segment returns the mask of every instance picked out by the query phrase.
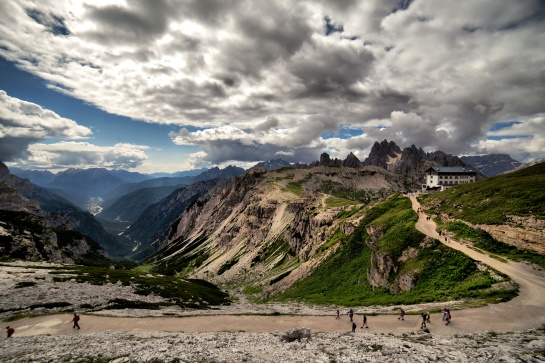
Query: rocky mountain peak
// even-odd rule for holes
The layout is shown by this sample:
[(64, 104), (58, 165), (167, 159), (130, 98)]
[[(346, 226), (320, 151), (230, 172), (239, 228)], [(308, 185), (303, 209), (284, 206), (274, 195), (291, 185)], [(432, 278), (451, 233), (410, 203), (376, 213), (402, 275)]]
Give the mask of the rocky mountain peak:
[(3, 176), (9, 174), (9, 170), (7, 166), (4, 163), (0, 162), (0, 176)]
[(398, 158), (402, 152), (399, 146), (392, 141), (388, 142), (386, 139), (379, 143), (375, 142), (372, 148), (368, 157), (364, 160), (363, 164), (364, 166), (373, 165), (382, 167), (388, 170), (391, 163), (391, 159)]
[(320, 158), (319, 165), (324, 166), (326, 166), (330, 164), (331, 163), (331, 159), (329, 155), (330, 154), (324, 153), (323, 152), (320, 156)]
[(344, 167), (357, 168), (361, 167), (362, 165), (361, 161), (351, 152), (343, 162), (342, 164)]

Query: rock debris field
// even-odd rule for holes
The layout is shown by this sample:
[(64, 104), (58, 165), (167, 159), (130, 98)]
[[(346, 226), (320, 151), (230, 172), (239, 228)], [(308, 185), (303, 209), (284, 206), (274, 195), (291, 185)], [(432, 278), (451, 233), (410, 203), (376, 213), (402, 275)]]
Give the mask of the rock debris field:
[[(142, 362), (162, 363), (201, 362), (430, 362), (545, 362), (545, 330), (543, 326), (520, 330), (494, 329), (502, 326), (501, 318), (489, 321), (490, 325), (481, 327), (469, 326), (464, 317), (474, 309), (454, 311), (453, 326), (445, 327), (439, 313), (432, 314), (432, 323), (428, 325), (431, 333), (421, 330), (418, 316), (408, 315), (402, 323), (393, 314), (393, 308), (383, 308), (373, 311), (369, 308), (356, 307), (356, 311), (378, 312), (386, 315), (369, 316), (370, 329), (361, 329), (361, 315), (356, 315), (357, 328), (355, 334), (351, 332), (349, 319), (343, 308), (341, 319), (335, 320), (333, 308), (283, 304), (252, 304), (240, 299), (236, 303), (217, 310), (166, 310), (154, 311), (125, 309), (112, 311), (106, 310), (82, 314), (81, 330), (74, 330), (70, 324), (71, 313), (65, 308), (65, 312), (58, 313), (59, 308), (31, 311), (44, 315), (3, 323), (16, 329), (14, 336), (6, 340), (4, 330), (0, 343), (0, 362), (12, 363), (105, 362), (125, 363)], [(76, 300), (90, 301), (99, 305), (113, 295), (130, 299), (135, 297), (129, 287), (116, 284), (97, 285), (48, 281), (44, 268), (35, 270), (15, 265), (1, 267), (0, 277), (2, 316), (6, 319), (5, 309), (30, 305), (38, 299), (56, 299), (76, 304)], [(283, 341), (282, 336), (287, 330), (304, 326), (310, 325), (311, 339), (303, 338), (299, 341)], [(14, 284), (43, 273), (44, 284), (26, 289), (14, 289)], [(421, 304), (412, 309), (431, 308)], [(275, 312), (281, 315), (256, 315)], [(158, 297), (148, 296), (150, 302)], [(159, 314), (163, 317), (152, 317)]]
[(458, 337), (433, 336), (423, 332), (400, 335), (380, 335), (366, 332), (348, 333), (314, 333), (311, 339), (291, 342), (281, 342), (280, 333), (210, 333), (116, 332), (105, 331), (99, 333), (56, 336), (44, 335), (11, 338), (0, 341), (0, 361), (8, 363), (33, 362), (106, 362), (117, 363), (140, 362), (311, 362), (319, 363), (342, 362), (545, 362), (545, 343), (543, 330), (531, 330), (520, 333), (494, 334), (474, 334)]

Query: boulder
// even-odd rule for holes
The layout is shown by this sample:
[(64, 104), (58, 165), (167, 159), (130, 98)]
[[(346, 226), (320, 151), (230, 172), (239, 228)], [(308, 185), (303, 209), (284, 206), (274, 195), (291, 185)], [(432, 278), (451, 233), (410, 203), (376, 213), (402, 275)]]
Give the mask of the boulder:
[(296, 328), (289, 330), (284, 334), (280, 337), (282, 342), (287, 342), (300, 341), (305, 338), (308, 340), (311, 340), (311, 332), (309, 328), (303, 327), (299, 327), (301, 328)]

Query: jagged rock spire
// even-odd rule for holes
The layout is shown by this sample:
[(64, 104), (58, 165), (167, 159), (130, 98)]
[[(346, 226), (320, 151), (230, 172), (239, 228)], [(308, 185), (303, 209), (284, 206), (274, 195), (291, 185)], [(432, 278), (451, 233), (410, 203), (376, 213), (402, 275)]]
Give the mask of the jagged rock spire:
[(388, 163), (391, 158), (396, 158), (401, 154), (401, 150), (399, 146), (392, 141), (388, 142), (385, 138), (381, 143), (375, 142), (368, 157), (367, 157), (363, 163), (364, 166), (371, 165), (379, 166), (388, 169)]

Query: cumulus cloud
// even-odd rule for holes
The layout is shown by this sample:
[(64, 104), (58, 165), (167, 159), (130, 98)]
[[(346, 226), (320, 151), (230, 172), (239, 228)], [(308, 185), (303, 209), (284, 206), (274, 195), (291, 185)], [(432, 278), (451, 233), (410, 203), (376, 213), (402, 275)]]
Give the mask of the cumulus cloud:
[[(174, 143), (199, 145), (205, 153), (198, 156), (214, 162), (261, 160), (279, 155), (316, 159), (321, 151), (366, 153), (375, 139), (389, 138), (404, 146), (412, 144), (453, 153), (466, 153), (486, 144), (497, 144), (502, 135), (489, 133), (497, 122), (510, 118), (532, 118), (545, 112), (542, 96), (545, 92), (545, 4), (538, 0), (477, 0), (463, 6), (447, 0), (343, 0), (251, 2), (208, 0), (174, 1), (102, 1), (71, 0), (45, 1), (18, 0), (0, 3), (0, 55), (47, 81), (48, 86), (83, 100), (111, 113), (151, 122), (195, 127), (201, 131), (172, 136)], [(366, 135), (347, 138), (323, 138), (324, 133), (337, 133), (345, 125), (366, 131)], [(545, 154), (536, 136), (519, 143), (522, 151)], [(501, 141), (514, 144), (513, 138)]]
[(502, 153), (509, 154), (516, 159), (522, 161), (539, 161), (544, 159), (545, 147), (545, 114), (540, 114), (532, 117), (520, 118), (514, 121), (503, 123), (499, 123), (487, 134), (489, 138), (485, 140), (481, 140), (474, 148), (475, 152), (483, 154), (490, 153)]
[(100, 167), (116, 169), (118, 168), (127, 169), (138, 167), (148, 158), (145, 152), (149, 147), (140, 145), (126, 144), (118, 144), (111, 146), (99, 146), (84, 142), (67, 141), (51, 144), (47, 144), (37, 143), (30, 145), (28, 151), (29, 155), (26, 159), (18, 160), (18, 165), (28, 168), (43, 168), (48, 169), (81, 168)]
[(43, 139), (59, 137), (73, 139), (83, 138), (91, 134), (91, 130), (86, 127), (79, 125), (74, 121), (60, 116), (54, 112), (46, 109), (36, 104), (11, 97), (4, 91), (0, 90), (0, 160), (5, 161), (9, 161), (27, 154), (29, 145), (38, 142)]
[(191, 132), (184, 128), (176, 133), (171, 131), (170, 136), (176, 145), (198, 145), (204, 152), (197, 154), (205, 161), (215, 165), (238, 161), (250, 163), (265, 160), (280, 158), (290, 161), (312, 162), (324, 147), (322, 139), (308, 143), (294, 143), (289, 132), (284, 129), (268, 129), (263, 131), (244, 130), (231, 126), (224, 126), (217, 128), (212, 128)]

